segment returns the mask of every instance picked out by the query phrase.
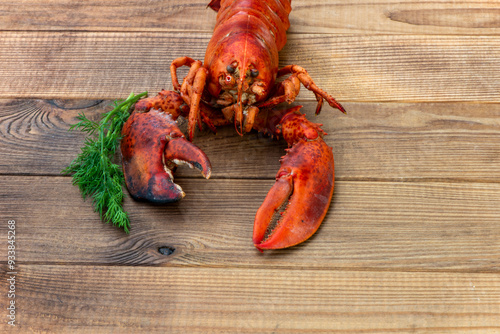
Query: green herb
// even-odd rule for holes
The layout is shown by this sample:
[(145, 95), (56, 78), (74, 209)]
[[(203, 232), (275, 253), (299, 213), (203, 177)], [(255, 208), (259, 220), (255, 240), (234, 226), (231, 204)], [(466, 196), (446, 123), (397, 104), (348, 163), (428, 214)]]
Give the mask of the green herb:
[(139, 99), (147, 95), (147, 91), (136, 96), (132, 94), (125, 100), (114, 101), (114, 109), (104, 114), (100, 122), (91, 121), (82, 113), (77, 116), (79, 122), (71, 126), (70, 130), (77, 129), (87, 133), (87, 137), (78, 157), (72, 161), (70, 165), (62, 171), (63, 175), (73, 175), (73, 184), (78, 186), (83, 198), (92, 197), (95, 211), (99, 213), (102, 220), (106, 223), (110, 222), (114, 225), (123, 228), (127, 234), (131, 224), (127, 213), (123, 209), (123, 192), (124, 178), (121, 166), (114, 163), (113, 159), (121, 137), (121, 129), (130, 115), (129, 111)]

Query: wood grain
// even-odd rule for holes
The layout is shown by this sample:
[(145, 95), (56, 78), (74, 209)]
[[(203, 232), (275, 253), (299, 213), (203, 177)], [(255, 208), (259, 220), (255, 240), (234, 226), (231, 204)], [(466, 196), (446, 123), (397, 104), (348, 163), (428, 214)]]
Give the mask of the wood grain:
[(52, 266), (24, 265), (19, 268), (20, 276), (17, 299), (22, 308), (19, 312), (19, 331), (53, 332), (54, 327), (63, 332), (80, 333), (107, 333), (113, 331), (128, 333), (143, 331), (150, 333), (338, 333), (493, 333), (500, 330), (498, 319), (500, 315), (500, 282), (497, 274), (417, 273), (394, 272), (388, 273), (363, 271), (356, 272), (292, 269), (286, 271), (270, 269), (208, 268), (158, 268), (150, 267)]
[[(329, 92), (341, 102), (374, 102), (389, 101), (412, 102), (436, 102), (451, 101), (500, 102), (500, 36), (495, 36), (393, 35), (327, 35), (301, 34), (291, 35), (281, 54), (281, 65), (296, 63), (306, 68), (319, 86)], [(110, 99), (123, 98), (133, 92), (138, 93), (144, 91), (156, 92), (164, 88), (171, 89), (169, 66), (173, 59), (185, 55), (202, 60), (211, 33), (133, 32), (21, 32), (15, 31), (1, 33), (0, 49), (10, 51), (0, 53), (0, 97), (63, 98)], [(314, 100), (314, 94), (303, 89), (299, 97), (303, 100)]]
[(148, 1), (1, 0), (0, 6), (0, 222), (0, 249), (7, 250), (6, 221), (16, 219), (16, 284), (17, 328), (6, 325), (6, 251), (0, 252), (0, 332), (87, 333), (500, 333), (500, 140), (500, 9), (497, 1), (331, 0), (294, 0), (288, 42), (280, 57), (281, 65), (296, 63), (306, 68), (317, 83), (347, 107), (347, 116), (325, 108), (321, 116), (314, 118), (314, 96), (303, 88), (297, 101), (312, 120), (323, 124), (336, 159), (336, 185), (333, 203), (320, 229), (309, 241), (291, 249), (258, 253), (251, 241), (254, 214), (273, 183), (285, 145), (256, 134), (239, 137), (231, 126), (220, 130), (216, 136), (205, 130), (197, 134), (194, 141), (210, 156), (214, 169), (213, 179), (206, 181), (193, 171), (179, 168), (176, 179), (188, 195), (183, 201), (166, 207), (135, 202), (127, 195), (124, 206), (133, 221), (130, 235), (101, 222), (88, 200), (84, 202), (69, 177), (60, 176), (59, 172), (75, 157), (83, 141), (82, 133), (66, 131), (80, 111), (97, 120), (112, 100), (147, 90), (153, 95), (162, 88), (171, 89), (169, 63), (180, 55), (202, 59), (215, 22), (215, 13), (205, 7), (209, 0)]
[[(479, 0), (464, 2), (452, 2), (445, 0), (425, 2), (386, 0), (375, 0), (368, 2), (341, 0), (292, 0), (293, 9), (290, 16), (291, 26), (289, 33), (347, 33), (378, 34), (382, 33), (409, 34), (498, 35), (500, 31), (499, 8), (496, 2), (489, 0)], [(0, 2), (0, 30), (61, 30), (102, 31), (198, 31), (211, 32), (215, 23), (216, 13), (206, 8), (209, 0), (184, 0), (181, 4), (175, 1), (161, 2), (153, 2), (145, 0), (131, 0), (118, 4), (112, 1), (94, 1), (76, 2), (68, 0), (54, 0), (49, 2), (41, 0), (19, 0), (14, 3), (7, 1)]]
[[(431, 180), (500, 182), (500, 104), (468, 104), (446, 103), (442, 104), (360, 103), (349, 103), (345, 105), (348, 111), (347, 116), (326, 107), (320, 116), (314, 117), (315, 103), (306, 102), (303, 109), (313, 121), (324, 124), (323, 129), (330, 134), (325, 137), (326, 142), (334, 148), (337, 180)], [(76, 116), (82, 112), (96, 121), (103, 112), (110, 110), (111, 101), (85, 100), (0, 100), (0, 174), (56, 175), (75, 158), (84, 142), (84, 135), (78, 131), (68, 132), (70, 124), (76, 123)], [(272, 179), (279, 168), (279, 159), (285, 152), (286, 144), (253, 132), (240, 138), (231, 126), (220, 129), (216, 135), (207, 130), (197, 133), (194, 142), (209, 155), (213, 168), (212, 178), (251, 178)], [(175, 175), (179, 177), (199, 177), (199, 172), (180, 167)], [(185, 128), (185, 122), (179, 120), (181, 128)]]
[[(170, 205), (157, 206), (132, 201), (127, 195), (125, 210), (129, 212), (132, 223), (130, 236), (109, 225), (104, 225), (93, 211), (89, 201), (84, 202), (68, 177), (50, 177), (0, 176), (1, 220), (16, 219), (17, 244), (21, 252), (20, 263), (148, 265), (201, 266), (265, 268), (294, 268), (423, 271), (500, 272), (500, 205), (500, 183), (453, 183), (357, 182), (345, 181), (337, 182), (332, 205), (320, 229), (311, 240), (291, 249), (261, 254), (253, 246), (251, 240), (254, 216), (274, 180), (224, 180), (178, 179), (179, 183), (188, 195), (181, 202)], [(159, 250), (163, 247), (175, 249), (172, 254), (162, 255)], [(6, 244), (6, 237), (0, 244)]]

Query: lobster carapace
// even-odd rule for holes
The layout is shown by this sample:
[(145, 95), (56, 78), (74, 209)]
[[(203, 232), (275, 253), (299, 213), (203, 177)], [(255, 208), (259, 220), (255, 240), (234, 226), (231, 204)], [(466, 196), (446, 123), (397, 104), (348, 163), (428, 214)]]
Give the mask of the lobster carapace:
[[(185, 56), (174, 60), (170, 68), (174, 91), (162, 91), (156, 96), (139, 101), (123, 129), (122, 151), (124, 171), (127, 187), (133, 198), (162, 203), (177, 201), (184, 196), (182, 189), (173, 182), (172, 168), (180, 164), (188, 164), (198, 168), (207, 179), (210, 175), (211, 165), (205, 154), (191, 142), (197, 125), (201, 129), (203, 122), (215, 132), (216, 127), (233, 123), (238, 133), (242, 134), (253, 129), (273, 135), (282, 136), (290, 146), (282, 161), (274, 184), (256, 215), (253, 239), (254, 244), (259, 250), (291, 247), (306, 240), (318, 229), (328, 209), (332, 197), (334, 185), (334, 166), (332, 150), (322, 139), (324, 134), (319, 125), (309, 121), (299, 112), (300, 106), (285, 110), (276, 108), (280, 103), (294, 101), (299, 92), (301, 84), (314, 93), (318, 102), (316, 113), (320, 112), (324, 99), (331, 106), (344, 112), (343, 107), (332, 97), (316, 85), (305, 69), (297, 65), (289, 65), (278, 69), (278, 53), (286, 43), (286, 31), (289, 26), (288, 16), (291, 10), (291, 0), (212, 0), (208, 6), (218, 12), (216, 25), (203, 62)], [(188, 118), (188, 141), (178, 128), (175, 121), (179, 115)], [(190, 66), (188, 74), (180, 85), (177, 77), (177, 67)], [(275, 82), (278, 77), (287, 76), (283, 81)]]

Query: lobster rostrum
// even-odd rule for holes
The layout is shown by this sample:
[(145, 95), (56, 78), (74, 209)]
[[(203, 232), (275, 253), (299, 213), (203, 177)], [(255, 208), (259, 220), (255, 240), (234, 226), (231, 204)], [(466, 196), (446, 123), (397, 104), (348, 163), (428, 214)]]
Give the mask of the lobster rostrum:
[[(208, 6), (218, 12), (216, 25), (203, 62), (185, 56), (174, 60), (170, 68), (174, 91), (162, 91), (156, 96), (140, 100), (122, 130), (123, 138), (121, 146), (124, 172), (127, 188), (133, 198), (160, 203), (174, 202), (183, 198), (185, 194), (179, 186), (173, 182), (173, 171), (178, 165), (185, 164), (199, 169), (205, 178), (210, 178), (211, 166), (208, 157), (191, 142), (197, 125), (201, 130), (203, 122), (214, 132), (218, 126), (233, 124), (240, 135), (253, 129), (270, 135), (283, 137), (289, 145), (276, 177), (276, 181), (256, 214), (254, 225), (253, 243), (259, 250), (286, 248), (303, 242), (315, 233), (327, 212), (333, 194), (334, 182), (334, 164), (332, 150), (322, 139), (325, 134), (319, 125), (309, 121), (299, 112), (300, 106), (285, 110), (276, 108), (281, 103), (294, 101), (299, 92), (301, 84), (314, 93), (318, 102), (316, 113), (320, 112), (324, 99), (331, 106), (345, 112), (342, 106), (332, 97), (316, 85), (305, 69), (297, 65), (290, 65), (278, 69), (278, 53), (286, 43), (286, 31), (289, 26), (288, 16), (291, 10), (291, 0), (212, 0)], [(177, 126), (176, 120), (180, 115), (188, 119), (188, 141)], [(180, 85), (177, 76), (177, 68), (188, 65), (189, 72)], [(278, 77), (287, 76), (283, 81), (275, 82)]]

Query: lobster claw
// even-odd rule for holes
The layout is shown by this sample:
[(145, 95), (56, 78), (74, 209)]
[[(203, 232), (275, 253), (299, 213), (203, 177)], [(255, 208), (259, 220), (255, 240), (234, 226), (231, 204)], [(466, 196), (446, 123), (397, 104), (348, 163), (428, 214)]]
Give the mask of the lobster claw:
[[(293, 111), (283, 117), (281, 124), (283, 135), (288, 142), (293, 144), (281, 161), (281, 167), (276, 177), (276, 182), (269, 192), (263, 203), (257, 212), (254, 225), (253, 240), (254, 244), (259, 250), (284, 248), (296, 245), (306, 240), (314, 234), (321, 224), (326, 214), (333, 194), (334, 184), (334, 165), (332, 149), (323, 140), (321, 136), (322, 132), (317, 125), (306, 120), (304, 116)], [(298, 137), (291, 139), (286, 137), (291, 134)]]
[(185, 138), (170, 114), (151, 109), (147, 112), (134, 111), (125, 124), (122, 130), (123, 137), (121, 147), (124, 173), (126, 185), (132, 197), (137, 200), (146, 200), (156, 203), (164, 203), (175, 202), (186, 196), (181, 187), (173, 182), (173, 171), (177, 165), (184, 164), (199, 169), (204, 177), (209, 179), (211, 171), (211, 166), (206, 154)]

